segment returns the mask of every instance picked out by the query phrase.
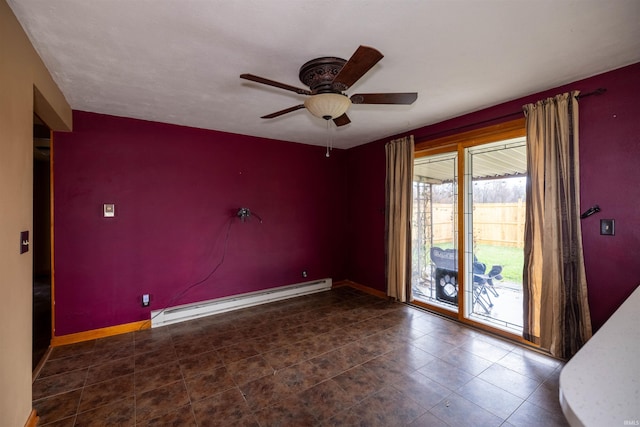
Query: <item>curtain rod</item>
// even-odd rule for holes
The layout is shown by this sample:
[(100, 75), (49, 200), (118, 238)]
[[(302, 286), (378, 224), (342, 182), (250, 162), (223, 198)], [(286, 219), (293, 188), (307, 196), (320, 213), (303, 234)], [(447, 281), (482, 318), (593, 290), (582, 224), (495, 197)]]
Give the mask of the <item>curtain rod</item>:
[[(449, 129), (434, 133), (426, 136), (420, 137), (418, 143), (432, 138), (433, 137), (446, 133), (453, 132), (467, 128), (491, 122), (498, 120), (513, 117), (524, 113), (521, 111), (511, 113), (477, 122), (465, 125), (460, 126), (456, 128)], [(598, 88), (596, 90), (582, 94), (577, 95), (575, 98), (579, 100), (583, 98), (595, 95), (600, 95), (604, 94), (608, 90), (605, 88)]]
[(607, 90), (606, 88), (599, 88), (595, 90), (594, 91), (578, 95), (574, 98), (579, 99), (595, 95), (600, 95), (604, 94)]

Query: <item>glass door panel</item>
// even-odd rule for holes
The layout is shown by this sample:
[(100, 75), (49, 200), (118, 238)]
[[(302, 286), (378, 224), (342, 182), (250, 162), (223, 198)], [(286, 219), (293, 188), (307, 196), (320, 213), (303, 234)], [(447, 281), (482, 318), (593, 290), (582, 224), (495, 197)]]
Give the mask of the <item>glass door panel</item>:
[(412, 234), (412, 299), (436, 306), (449, 311), (458, 312), (457, 248), (458, 234), (458, 183), (457, 176), (458, 160), (457, 151), (417, 158), (414, 164)]
[(526, 147), (524, 138), (505, 141), (465, 149), (465, 269), (466, 273), (465, 302), (465, 317), (514, 333), (521, 333), (523, 323), (522, 278), (524, 255), (524, 235), (526, 176)]

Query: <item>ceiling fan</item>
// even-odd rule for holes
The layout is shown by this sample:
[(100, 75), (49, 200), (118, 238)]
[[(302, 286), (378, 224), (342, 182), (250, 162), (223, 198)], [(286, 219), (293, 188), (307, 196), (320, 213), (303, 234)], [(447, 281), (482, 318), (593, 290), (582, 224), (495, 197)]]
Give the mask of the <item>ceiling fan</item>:
[(378, 62), (384, 57), (377, 49), (360, 45), (348, 61), (335, 57), (323, 57), (314, 59), (302, 65), (299, 71), (299, 78), (310, 90), (300, 88), (261, 77), (250, 74), (241, 74), (240, 78), (309, 96), (304, 103), (260, 117), (270, 119), (301, 109), (305, 108), (314, 116), (333, 121), (338, 126), (343, 126), (351, 122), (346, 113), (351, 104), (384, 104), (411, 105), (417, 98), (417, 93), (369, 93), (355, 94), (348, 97), (344, 92), (358, 80)]

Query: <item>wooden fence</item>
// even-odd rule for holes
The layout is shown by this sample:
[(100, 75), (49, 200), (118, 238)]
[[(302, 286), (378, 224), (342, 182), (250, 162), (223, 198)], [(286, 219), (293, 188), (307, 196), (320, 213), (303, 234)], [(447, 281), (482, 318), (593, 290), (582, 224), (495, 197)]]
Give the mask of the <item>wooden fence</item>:
[[(474, 242), (480, 244), (523, 248), (523, 244), (525, 217), (525, 203), (521, 201), (517, 203), (475, 203), (473, 207), (473, 220)], [(433, 237), (434, 243), (440, 243), (452, 242), (454, 234), (454, 214), (452, 204), (433, 204)]]

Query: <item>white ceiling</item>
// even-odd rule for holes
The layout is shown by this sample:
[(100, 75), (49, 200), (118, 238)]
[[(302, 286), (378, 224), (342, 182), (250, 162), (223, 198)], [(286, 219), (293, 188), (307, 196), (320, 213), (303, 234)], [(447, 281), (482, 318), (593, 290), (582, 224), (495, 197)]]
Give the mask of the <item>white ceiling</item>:
[(349, 148), (640, 61), (640, 1), (636, 0), (394, 0), (238, 0), (7, 0), (73, 109), (170, 123), (316, 145), (326, 145), (327, 133), (325, 122), (301, 110), (267, 121), (260, 116), (302, 103), (305, 96), (239, 79), (241, 73), (250, 73), (299, 87), (298, 68), (313, 57), (336, 56), (348, 59), (359, 45), (373, 46), (386, 56), (349, 90), (348, 94), (374, 92), (418, 92), (418, 99), (412, 106), (354, 105), (347, 112), (353, 123), (333, 130), (334, 147)]

